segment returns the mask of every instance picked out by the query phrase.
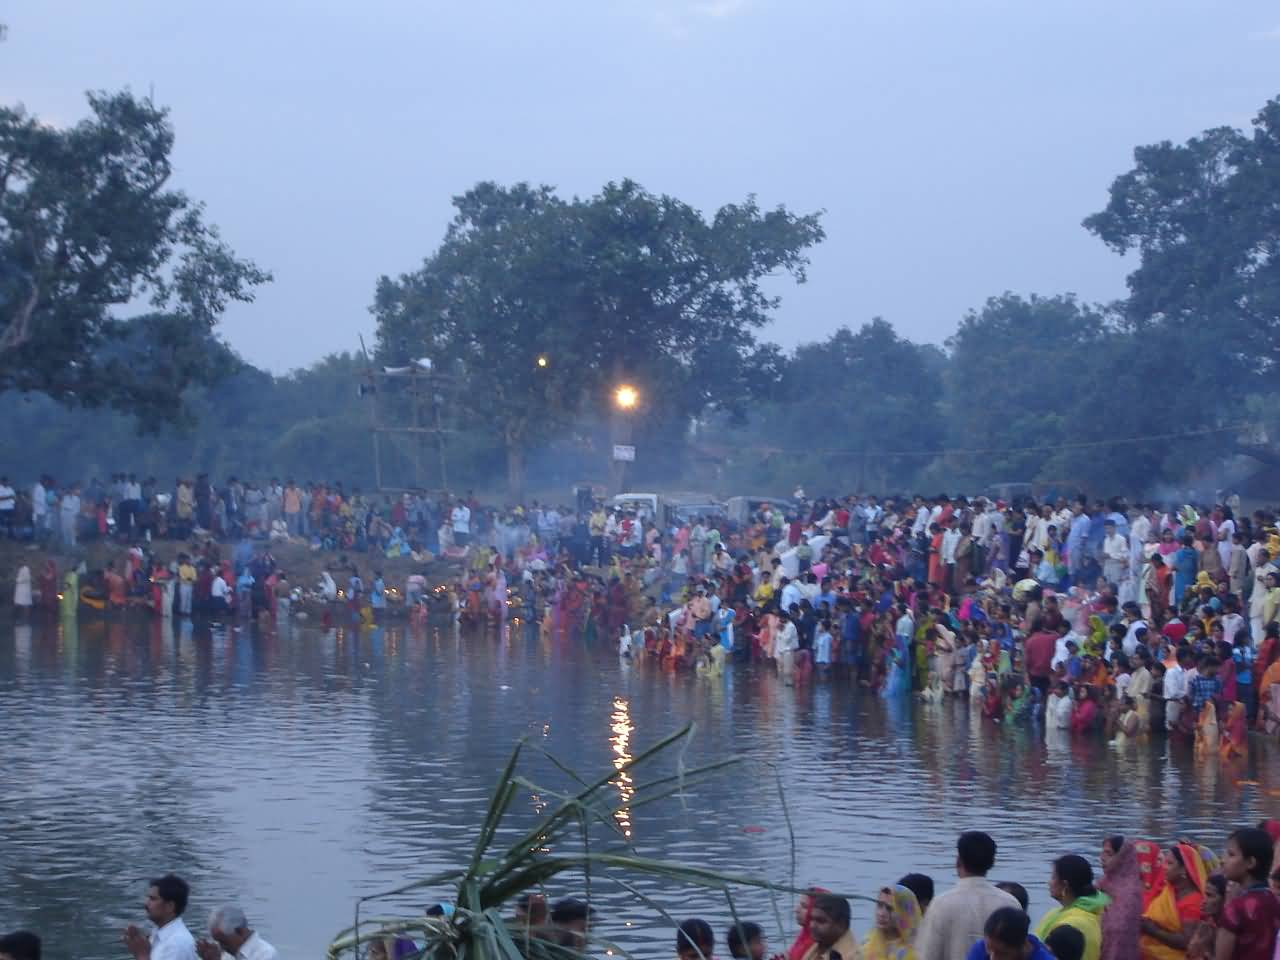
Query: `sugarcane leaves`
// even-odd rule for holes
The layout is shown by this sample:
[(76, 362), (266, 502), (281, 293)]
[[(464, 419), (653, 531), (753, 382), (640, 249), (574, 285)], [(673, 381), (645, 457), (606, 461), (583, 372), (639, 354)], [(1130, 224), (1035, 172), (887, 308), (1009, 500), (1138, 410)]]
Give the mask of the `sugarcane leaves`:
[[(645, 876), (676, 884), (719, 890), (726, 898), (735, 924), (740, 924), (731, 888), (744, 887), (768, 890), (777, 917), (777, 893), (806, 893), (794, 885), (794, 870), (789, 884), (777, 884), (761, 877), (735, 875), (637, 855), (627, 832), (619, 827), (619, 814), (675, 797), (683, 799), (698, 783), (746, 761), (734, 756), (689, 768), (684, 759), (695, 727), (690, 723), (597, 778), (588, 780), (540, 746), (522, 741), (513, 750), (495, 786), (466, 868), (446, 872), (362, 899), (361, 903), (426, 887), (457, 883), (456, 907), (451, 918), (360, 922), (358, 908), (355, 926), (341, 933), (330, 946), (330, 958), (357, 954), (362, 940), (405, 934), (420, 935), (425, 941), (421, 956), (442, 960), (582, 960), (581, 951), (540, 938), (534, 928), (508, 924), (501, 915), (501, 906), (523, 894), (541, 891), (552, 879), (571, 872), (585, 879), (587, 901), (597, 880), (610, 881), (670, 919), (669, 915), (623, 876)], [(517, 795), (523, 792), (558, 801), (552, 811), (498, 855), (490, 850)], [(519, 772), (520, 761), (529, 748), (544, 757), (572, 782), (569, 790), (548, 788)], [(638, 782), (632, 776), (640, 766), (674, 750), (677, 770)], [(604, 825), (622, 844), (601, 850), (591, 848), (591, 831), (597, 825)], [(617, 945), (606, 944), (614, 953), (626, 955)], [(788, 835), (795, 843), (788, 813)], [(607, 942), (590, 935), (587, 942)], [(845, 895), (874, 903), (873, 898)], [(779, 786), (784, 812), (787, 801)]]

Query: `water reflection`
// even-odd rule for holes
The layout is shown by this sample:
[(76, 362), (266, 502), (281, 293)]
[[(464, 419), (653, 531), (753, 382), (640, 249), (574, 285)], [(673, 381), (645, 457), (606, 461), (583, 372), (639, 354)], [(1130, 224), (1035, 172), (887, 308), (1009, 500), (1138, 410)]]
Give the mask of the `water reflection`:
[[(1185, 744), (1126, 749), (993, 726), (959, 702), (927, 707), (863, 696), (829, 680), (786, 689), (769, 673), (737, 668), (716, 682), (620, 662), (614, 652), (520, 624), (509, 631), (465, 634), (441, 622), (414, 628), (293, 627), (280, 630), (88, 618), (0, 627), (0, 710), (6, 734), (0, 753), (0, 918), (45, 932), (52, 956), (115, 957), (119, 926), (137, 917), (142, 878), (172, 869), (191, 878), (195, 919), (226, 898), (243, 901), (268, 937), (287, 954), (318, 956), (332, 933), (349, 922), (353, 898), (465, 861), (497, 772), (519, 737), (527, 736), (588, 775), (622, 766), (641, 749), (692, 719), (699, 731), (684, 760), (689, 767), (738, 752), (763, 763), (699, 786), (681, 801), (631, 808), (635, 784), (628, 773), (617, 777), (619, 827), (641, 853), (723, 870), (789, 879), (792, 851), (770, 763), (778, 769), (795, 829), (799, 881), (868, 892), (910, 870), (924, 870), (948, 886), (957, 831), (976, 826), (991, 828), (1001, 845), (997, 875), (1027, 884), (1037, 913), (1048, 905), (1043, 880), (1050, 857), (1070, 849), (1093, 855), (1105, 832), (1154, 837), (1189, 834), (1219, 845), (1230, 827), (1268, 815), (1280, 782), (1273, 753), (1256, 747), (1242, 763), (1195, 762)], [(640, 957), (666, 956), (671, 938), (662, 920), (603, 877), (591, 878), (603, 934), (636, 947)], [(704, 913), (719, 927), (727, 920), (723, 896), (640, 877), (636, 887), (684, 915)], [(745, 915), (767, 925), (774, 947), (784, 942), (767, 895), (748, 893), (734, 899)], [(513, 813), (512, 831), (528, 828), (554, 798), (534, 794)], [(385, 910), (416, 910), (447, 891), (425, 891), (385, 905)], [(582, 893), (585, 878), (568, 876), (550, 894)], [(555, 790), (564, 784), (543, 766), (530, 778)], [(854, 924), (865, 932), (871, 914), (859, 908)]]
[(631, 761), (630, 739), (633, 728), (630, 720), (629, 703), (625, 698), (618, 697), (613, 700), (614, 711), (611, 717), (613, 735), (610, 739), (615, 756), (613, 761), (616, 769), (621, 771), (616, 780), (622, 805), (614, 814), (615, 819), (625, 838), (630, 841), (632, 826), (628, 804), (634, 794), (634, 783), (629, 771), (623, 770), (624, 766)]

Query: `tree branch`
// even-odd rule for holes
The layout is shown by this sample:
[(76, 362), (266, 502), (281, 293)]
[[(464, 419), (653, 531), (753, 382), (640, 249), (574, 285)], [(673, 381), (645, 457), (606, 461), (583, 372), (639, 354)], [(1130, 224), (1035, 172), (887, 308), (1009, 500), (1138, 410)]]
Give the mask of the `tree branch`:
[(40, 298), (40, 288), (35, 282), (31, 282), (29, 295), (16, 311), (13, 317), (0, 335), (0, 353), (11, 351), (23, 345), (31, 339), (31, 320)]

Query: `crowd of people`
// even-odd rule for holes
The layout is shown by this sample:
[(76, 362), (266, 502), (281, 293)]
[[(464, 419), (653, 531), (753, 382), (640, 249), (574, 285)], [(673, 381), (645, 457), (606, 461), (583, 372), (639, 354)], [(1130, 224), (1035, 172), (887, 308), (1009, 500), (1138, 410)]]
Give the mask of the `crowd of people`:
[(160, 540), (186, 540), (197, 534), (225, 541), (241, 539), (297, 540), (318, 549), (354, 551), (400, 549), (434, 554), (453, 544), (456, 531), (465, 545), (470, 509), (479, 505), (472, 494), (464, 498), (410, 491), (397, 496), (367, 496), (357, 487), (345, 488), (342, 482), (323, 483), (273, 479), (266, 483), (230, 477), (219, 486), (206, 474), (176, 478), (172, 485), (164, 486), (153, 477), (141, 479), (129, 472), (102, 479), (58, 484), (50, 475), (42, 475), (29, 485), (12, 486), (7, 476), (0, 476), (0, 531), (9, 537), (71, 548), (96, 539), (132, 543)]
[[(98, 571), (19, 568), (14, 603), (75, 603), (87, 591), (109, 607), (139, 600), (167, 613), (280, 613), (306, 596), (348, 605), (354, 618), (372, 621), (394, 606), (421, 620), (445, 606), (468, 622), (519, 620), (613, 644), (633, 658), (714, 675), (731, 659), (769, 664), (786, 682), (847, 682), (884, 697), (963, 698), (995, 722), (1042, 724), (1047, 737), (1099, 734), (1122, 746), (1162, 731), (1194, 739), (1202, 751), (1244, 756), (1250, 728), (1280, 734), (1280, 540), (1274, 512), (1241, 513), (1235, 497), (1204, 505), (1022, 499), (1007, 503), (992, 497), (807, 498), (801, 490), (787, 507), (764, 501), (741, 523), (719, 516), (657, 517), (630, 504), (484, 506), (473, 496), (406, 494), (375, 503), (334, 484), (211, 484), (203, 475), (167, 494), (119, 474), (89, 497), (112, 517), (105, 528), (128, 548), (119, 563)], [(315, 582), (292, 582), (271, 556), (279, 537), (338, 551)], [(52, 533), (54, 486), (47, 476), (33, 485), (29, 503), (46, 502), (50, 509), (25, 518), (17, 495), (13, 535)], [(191, 540), (191, 551), (168, 564), (154, 564), (148, 537), (161, 532)], [(393, 586), (381, 574), (384, 559), (407, 556), (413, 572)], [(463, 570), (452, 583), (433, 583), (428, 563), (439, 556)], [(154, 522), (161, 506), (175, 523)]]
[[(509, 523), (480, 530), (469, 551), (468, 572), (455, 586), (463, 617), (501, 619), (509, 606), (545, 629), (616, 641), (625, 656), (714, 675), (731, 659), (772, 665), (787, 682), (847, 682), (885, 697), (964, 698), (997, 723), (1042, 723), (1048, 737), (1100, 733), (1121, 746), (1163, 731), (1195, 739), (1200, 749), (1238, 758), (1247, 752), (1249, 728), (1280, 733), (1280, 549), (1275, 515), (1263, 510), (1242, 518), (1229, 502), (1203, 507), (1058, 500), (1052, 504), (944, 497), (887, 500), (869, 496), (799, 502), (792, 513), (767, 504), (737, 527), (715, 517), (668, 523), (599, 505), (586, 515), (569, 513), (571, 533), (503, 542)], [(538, 529), (541, 510), (523, 528)]]
[[(795, 919), (800, 929), (785, 953), (770, 954), (762, 926), (736, 916), (724, 922), (723, 945), (733, 960), (971, 960), (1272, 960), (1280, 959), (1280, 870), (1272, 871), (1280, 836), (1280, 821), (1268, 820), (1258, 827), (1237, 829), (1227, 838), (1222, 855), (1184, 838), (1165, 845), (1110, 835), (1101, 842), (1098, 870), (1080, 854), (1062, 854), (1047, 865), (1047, 889), (1056, 905), (1033, 923), (1025, 884), (988, 879), (997, 861), (997, 842), (985, 832), (969, 831), (956, 841), (955, 885), (935, 897), (935, 880), (923, 873), (911, 873), (877, 890), (874, 924), (862, 939), (853, 931), (850, 899), (814, 886), (796, 904)], [(144, 903), (149, 929), (128, 925), (121, 939), (136, 960), (219, 960), (224, 953), (239, 960), (274, 960), (278, 952), (250, 925), (242, 908), (230, 904), (214, 910), (208, 922), (208, 938), (197, 940), (183, 919), (191, 891), (184, 880), (170, 873), (150, 882)], [(596, 912), (588, 902), (570, 896), (549, 906), (541, 893), (521, 894), (506, 925), (514, 943), (525, 957), (549, 955), (533, 948), (539, 941), (567, 949), (561, 956), (591, 955)], [(713, 923), (697, 916), (680, 922), (675, 932), (676, 960), (713, 960), (720, 953)], [(371, 935), (366, 955), (377, 960), (405, 960), (422, 954), (424, 946), (404, 932), (390, 936)], [(29, 930), (0, 937), (0, 960), (41, 960), (41, 938)], [(447, 925), (455, 920), (455, 905), (445, 902), (428, 906), (424, 915)]]

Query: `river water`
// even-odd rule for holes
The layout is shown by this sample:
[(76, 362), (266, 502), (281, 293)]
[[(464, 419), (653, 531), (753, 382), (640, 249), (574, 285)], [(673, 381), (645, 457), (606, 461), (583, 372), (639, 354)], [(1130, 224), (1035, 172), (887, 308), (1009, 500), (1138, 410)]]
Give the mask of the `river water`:
[[(31, 927), (45, 935), (49, 957), (119, 958), (119, 930), (140, 920), (146, 878), (172, 869), (193, 885), (187, 921), (195, 930), (222, 901), (236, 901), (286, 957), (320, 957), (334, 932), (350, 924), (355, 898), (466, 862), (493, 783), (517, 738), (527, 735), (585, 774), (596, 774), (692, 720), (697, 729), (683, 759), (689, 765), (738, 753), (778, 766), (794, 826), (797, 881), (868, 894), (910, 869), (931, 873), (942, 891), (951, 882), (955, 834), (966, 828), (988, 829), (1001, 847), (994, 878), (1018, 880), (1031, 889), (1035, 916), (1047, 907), (1048, 861), (1066, 851), (1095, 856), (1107, 833), (1159, 838), (1188, 833), (1220, 850), (1230, 827), (1256, 822), (1280, 807), (1280, 773), (1274, 752), (1256, 742), (1247, 763), (1194, 762), (1189, 746), (1159, 742), (1121, 752), (1094, 741), (1047, 746), (1033, 729), (998, 729), (960, 704), (894, 706), (826, 681), (787, 689), (769, 672), (741, 666), (714, 681), (630, 665), (611, 651), (524, 630), (459, 635), (449, 624), (424, 628), (236, 630), (146, 621), (115, 623), (86, 619), (79, 623), (0, 624), (0, 928)], [(764, 764), (745, 767), (672, 800), (637, 810), (628, 824), (637, 853), (788, 883), (793, 850), (776, 781)], [(659, 913), (600, 876), (591, 888), (603, 932), (648, 958), (670, 956), (672, 931)], [(636, 885), (677, 917), (702, 914), (721, 932), (729, 919), (723, 895), (649, 879)], [(767, 894), (747, 890), (738, 909), (765, 925), (771, 949), (784, 947)], [(449, 894), (444, 889), (368, 909), (381, 914), (410, 911)], [(526, 829), (547, 798), (520, 798), (511, 816)], [(533, 762), (528, 775), (539, 783), (564, 783), (546, 763)], [(582, 879), (567, 877), (550, 895), (582, 894)], [(855, 904), (856, 933), (868, 930), (870, 905)]]

